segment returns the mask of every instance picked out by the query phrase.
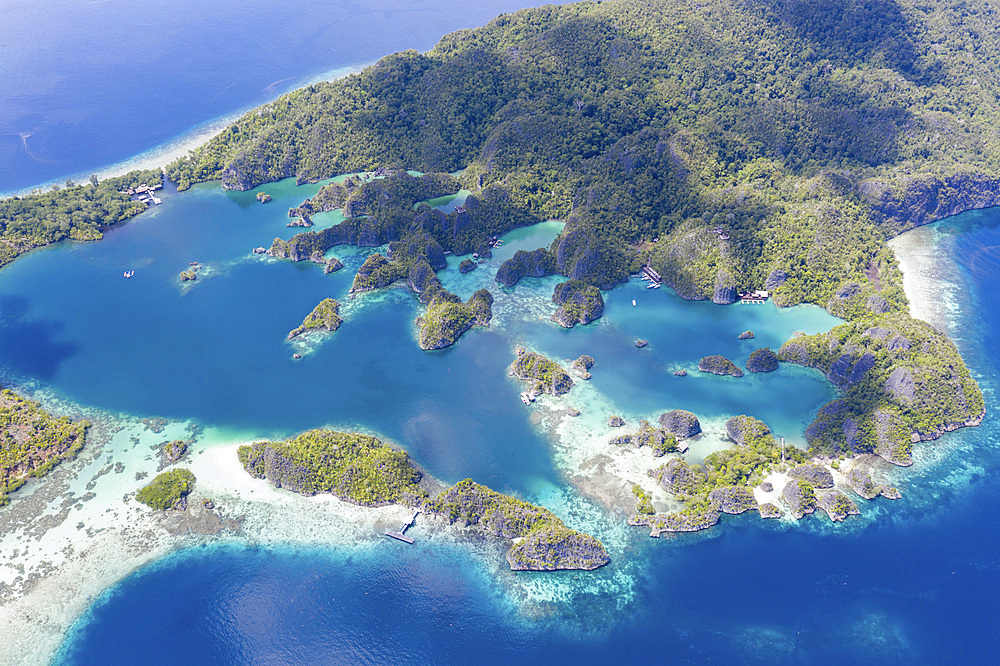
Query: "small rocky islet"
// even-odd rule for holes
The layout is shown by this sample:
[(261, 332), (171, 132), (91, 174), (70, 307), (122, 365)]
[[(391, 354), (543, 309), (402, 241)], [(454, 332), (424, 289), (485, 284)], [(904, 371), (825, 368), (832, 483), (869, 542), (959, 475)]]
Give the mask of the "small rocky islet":
[(340, 315), (340, 304), (335, 298), (325, 298), (305, 318), (301, 325), (290, 331), (286, 338), (290, 340), (308, 332), (315, 331), (333, 332), (339, 328), (343, 321)]
[(571, 328), (577, 324), (587, 324), (601, 317), (604, 311), (604, 302), (600, 290), (596, 287), (579, 280), (572, 280), (556, 285), (551, 300), (559, 306), (551, 318), (565, 328)]
[(529, 392), (536, 397), (544, 393), (550, 394), (554, 396), (565, 394), (573, 387), (574, 383), (568, 372), (559, 364), (536, 352), (531, 351), (522, 346), (516, 346), (515, 351), (515, 360), (509, 367), (509, 374), (529, 384)]
[(742, 377), (744, 372), (730, 360), (724, 356), (720, 355), (711, 355), (702, 358), (698, 364), (699, 371), (718, 375), (730, 375), (734, 377)]

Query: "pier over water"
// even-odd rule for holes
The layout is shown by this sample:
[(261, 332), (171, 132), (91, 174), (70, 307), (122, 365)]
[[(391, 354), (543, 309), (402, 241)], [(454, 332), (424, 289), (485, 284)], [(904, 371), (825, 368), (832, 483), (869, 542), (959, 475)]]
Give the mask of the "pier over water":
[(403, 541), (410, 544), (414, 542), (412, 538), (405, 535), (405, 531), (412, 526), (415, 520), (416, 516), (420, 513), (420, 509), (415, 509), (414, 512), (408, 521), (401, 527), (399, 531), (385, 531), (387, 536)]

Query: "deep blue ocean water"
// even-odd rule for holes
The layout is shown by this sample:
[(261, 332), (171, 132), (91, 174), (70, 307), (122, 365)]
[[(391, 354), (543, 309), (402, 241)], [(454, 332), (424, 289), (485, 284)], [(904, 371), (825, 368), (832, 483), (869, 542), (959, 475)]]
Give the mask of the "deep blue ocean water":
[[(955, 327), (964, 357), (979, 377), (991, 410), (981, 428), (961, 430), (930, 446), (948, 459), (918, 454), (918, 464), (894, 477), (904, 499), (863, 504), (864, 517), (838, 527), (815, 515), (794, 526), (732, 516), (710, 532), (652, 541), (638, 529), (612, 564), (596, 572), (545, 574), (575, 592), (542, 605), (524, 605), (513, 591), (526, 574), (498, 573), (463, 544), (420, 541), (413, 547), (261, 548), (234, 543), (186, 549), (139, 571), (102, 595), (72, 631), (56, 661), (73, 664), (144, 663), (406, 663), (543, 661), (615, 664), (627, 659), (700, 662), (993, 663), (997, 649), (995, 598), (1000, 591), (1000, 539), (994, 506), (1000, 502), (997, 401), (1000, 308), (992, 294), (1000, 275), (1000, 213), (986, 210), (940, 224), (935, 242), (956, 264), (968, 291), (958, 295)], [(317, 188), (284, 182), (263, 187), (275, 201), (261, 207), (250, 193), (226, 193), (209, 184), (180, 195), (164, 194), (164, 204), (93, 244), (65, 244), (35, 252), (0, 271), (0, 384), (124, 414), (186, 419), (250, 437), (283, 436), (321, 425), (368, 428), (401, 443), (429, 473), (449, 483), (467, 477), (532, 498), (566, 488), (545, 436), (534, 427), (504, 369), (517, 342), (562, 359), (589, 353), (597, 358), (592, 384), (617, 407), (642, 415), (682, 406), (709, 420), (751, 411), (792, 441), (833, 391), (818, 374), (784, 368), (773, 375), (735, 380), (670, 374), (711, 352), (741, 361), (758, 345), (777, 346), (795, 330), (822, 331), (836, 321), (814, 308), (726, 307), (680, 301), (666, 290), (648, 292), (636, 283), (606, 293), (607, 315), (595, 325), (565, 331), (518, 307), (522, 302), (544, 303), (555, 280), (528, 281), (511, 290), (495, 288), (497, 324), (468, 334), (452, 349), (430, 355), (416, 347), (412, 320), (420, 310), (413, 297), (400, 290), (350, 301), (344, 294), (368, 250), (333, 249), (347, 269), (330, 276), (317, 267), (252, 257), (249, 249), (292, 234), (283, 213)], [(196, 129), (326, 72), (363, 63), (400, 48), (429, 48), (444, 31), (481, 23), (524, 2), (457, 3), (444, 0), (334, 3), (65, 2), (58, 7), (14, 0), (0, 25), (0, 192), (94, 171)], [(315, 347), (293, 346), (283, 338), (322, 297), (341, 298), (347, 315), (341, 329)], [(554, 229), (514, 231), (497, 258), (546, 243)], [(449, 267), (441, 279), (463, 297), (490, 279), (488, 266), (466, 277)], [(623, 600), (593, 583), (634, 579), (633, 595)], [(193, 260), (205, 266), (195, 285), (180, 285), (176, 275)], [(753, 344), (739, 343), (734, 334), (749, 327), (758, 334)], [(647, 351), (632, 347), (637, 336), (652, 341)]]
[(529, 0), (347, 0), (274, 2), (267, 0), (168, 0), (156, 3), (127, 0), (63, 0), (57, 3), (28, 0), (6, 0), (0, 30), (0, 192), (11, 192), (69, 178), (86, 179), (89, 174), (195, 131), (208, 129), (219, 116), (229, 116), (320, 78), (325, 73), (370, 63), (389, 53), (407, 49), (429, 50), (445, 33), (484, 24), (498, 14), (532, 5)]

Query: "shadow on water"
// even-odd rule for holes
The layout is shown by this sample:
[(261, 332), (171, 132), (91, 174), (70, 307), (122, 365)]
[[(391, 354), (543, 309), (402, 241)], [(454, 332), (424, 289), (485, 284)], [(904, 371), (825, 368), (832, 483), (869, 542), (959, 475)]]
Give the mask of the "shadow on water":
[(80, 347), (74, 343), (59, 343), (54, 340), (63, 331), (64, 326), (61, 322), (42, 320), (32, 320), (29, 316), (28, 302), (24, 297), (10, 296), (0, 296), (0, 347), (18, 352), (5, 355), (8, 363), (12, 369), (43, 380), (51, 380), (55, 378), (61, 363), (78, 353)]

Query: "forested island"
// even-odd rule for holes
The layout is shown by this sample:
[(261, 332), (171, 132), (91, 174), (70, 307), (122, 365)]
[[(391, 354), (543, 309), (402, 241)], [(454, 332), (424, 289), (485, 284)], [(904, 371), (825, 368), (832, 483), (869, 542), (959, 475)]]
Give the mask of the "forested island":
[(0, 483), (0, 508), (9, 503), (9, 494), (24, 485), (28, 478), (42, 476), (61, 462), (76, 455), (82, 448), (89, 423), (85, 421), (72, 422), (68, 417), (55, 417), (42, 410), (38, 403), (26, 400), (6, 388), (0, 391)]
[(460, 522), (466, 526), (474, 526), (488, 534), (515, 540), (506, 557), (513, 570), (594, 569), (607, 563), (609, 558), (601, 542), (586, 534), (569, 529), (551, 512), (515, 498), (498, 493), (467, 478), (431, 498), (419, 484), (423, 476), (406, 454), (368, 435), (314, 429), (284, 442), (260, 442), (239, 447), (238, 454), (241, 463), (252, 476), (268, 480), (275, 486), (303, 494), (330, 493), (342, 500), (365, 506), (380, 506), (395, 504), (420, 508), (451, 523)]
[(339, 314), (340, 304), (336, 299), (326, 298), (317, 305), (310, 314), (305, 317), (302, 324), (289, 332), (287, 339), (292, 339), (304, 333), (312, 331), (324, 331), (329, 332), (336, 331), (343, 321)]
[(134, 188), (144, 184), (160, 184), (164, 175), (158, 170), (137, 170), (122, 176), (100, 180), (95, 176), (90, 177), (89, 182), (82, 184), (67, 181), (64, 188), (54, 184), (49, 191), (0, 199), (0, 266), (5, 265), (26, 251), (66, 239), (81, 241), (98, 240), (103, 237), (103, 231), (146, 210), (148, 205), (134, 196)]
[[(742, 420), (732, 429), (733, 448), (712, 454), (698, 467), (673, 457), (655, 470), (653, 480), (684, 505), (670, 514), (638, 513), (633, 521), (661, 530), (701, 529), (725, 514), (756, 508), (767, 518), (782, 513), (773, 502), (750, 502), (755, 493), (783, 501), (795, 517), (819, 508), (840, 519), (854, 512), (849, 501), (811, 466), (871, 453), (898, 465), (910, 464), (913, 443), (980, 421), (986, 407), (979, 389), (950, 339), (911, 317), (897, 262), (885, 241), (906, 230), (966, 210), (1000, 204), (999, 82), (992, 68), (1000, 57), (996, 14), (987, 2), (751, 3), (612, 0), (537, 8), (500, 16), (481, 29), (453, 32), (426, 54), (404, 51), (344, 79), (311, 85), (246, 114), (202, 147), (166, 167), (167, 176), (183, 190), (198, 182), (221, 181), (223, 188), (245, 190), (286, 177), (309, 183), (351, 172), (368, 174), (326, 186), (289, 213), (305, 222), (318, 211), (342, 209), (345, 222), (272, 242), (272, 257), (318, 261), (336, 244), (388, 248), (370, 256), (353, 280), (355, 294), (404, 283), (428, 309), (417, 322), (419, 346), (434, 350), (454, 343), (467, 329), (490, 321), (493, 296), (478, 292), (466, 302), (443, 289), (436, 273), (447, 266), (446, 254), (490, 256), (490, 239), (518, 227), (556, 218), (567, 224), (551, 246), (517, 253), (501, 266), (495, 279), (509, 291), (522, 279), (558, 274), (571, 280), (554, 293), (559, 323), (570, 326), (600, 317), (600, 295), (648, 263), (682, 298), (734, 303), (741, 292), (765, 288), (780, 307), (812, 302), (847, 322), (828, 333), (791, 339), (778, 351), (755, 351), (750, 372), (772, 371), (778, 360), (819, 369), (844, 393), (822, 409), (808, 430), (809, 452), (779, 445), (766, 427)], [(0, 264), (33, 247), (63, 239), (96, 240), (103, 229), (143, 210), (125, 192), (153, 175), (139, 173), (0, 202)], [(533, 352), (522, 352), (510, 370), (538, 393), (564, 394), (573, 383), (565, 369)], [(644, 423), (641, 439), (662, 455), (674, 453), (666, 430)], [(429, 206), (428, 199), (469, 190), (464, 204), (448, 214)], [(743, 375), (733, 362), (716, 355), (702, 360), (705, 372)], [(863, 469), (846, 473), (859, 496), (875, 495)], [(285, 448), (254, 445), (251, 470), (264, 475), (268, 452)], [(767, 491), (764, 478), (776, 470), (788, 484)]]

